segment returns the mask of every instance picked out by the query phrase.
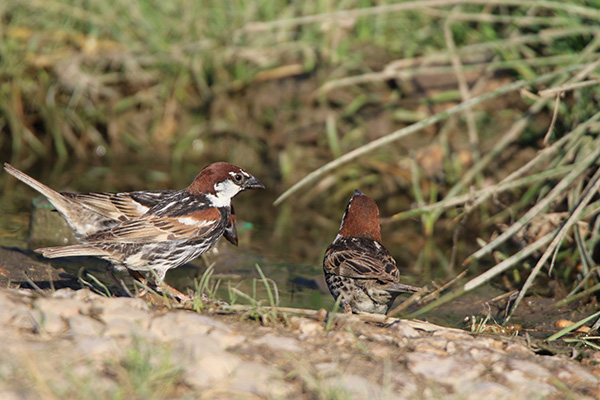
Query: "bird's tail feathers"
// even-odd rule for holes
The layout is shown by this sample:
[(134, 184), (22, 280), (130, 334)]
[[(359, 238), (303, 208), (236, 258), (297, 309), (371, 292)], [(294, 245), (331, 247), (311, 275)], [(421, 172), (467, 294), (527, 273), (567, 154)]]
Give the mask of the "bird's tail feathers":
[(4, 167), (5, 171), (39, 192), (43, 195), (54, 205), (56, 209), (64, 213), (68, 210), (72, 203), (65, 198), (58, 192), (43, 184), (7, 163), (4, 163)]
[(34, 250), (34, 251), (43, 255), (44, 257), (49, 258), (67, 257), (74, 256), (96, 256), (98, 257), (106, 255), (106, 251), (89, 245), (82, 244), (80, 245), (76, 245), (57, 247), (51, 247), (41, 248)]
[(418, 292), (422, 289), (421, 288), (405, 284), (399, 283), (392, 283), (388, 285), (386, 285), (386, 290), (391, 292), (406, 293), (413, 293)]

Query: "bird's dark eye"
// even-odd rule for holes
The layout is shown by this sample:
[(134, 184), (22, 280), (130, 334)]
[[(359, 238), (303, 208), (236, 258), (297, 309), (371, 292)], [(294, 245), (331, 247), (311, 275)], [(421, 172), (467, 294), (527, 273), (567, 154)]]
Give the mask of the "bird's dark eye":
[(234, 181), (237, 183), (241, 183), (243, 180), (243, 175), (238, 173), (234, 175)]

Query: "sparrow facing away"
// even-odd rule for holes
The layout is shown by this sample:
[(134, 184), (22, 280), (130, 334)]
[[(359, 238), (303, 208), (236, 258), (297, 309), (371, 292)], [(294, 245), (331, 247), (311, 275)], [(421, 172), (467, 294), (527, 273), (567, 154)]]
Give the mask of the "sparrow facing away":
[[(144, 280), (140, 272), (151, 271), (156, 272), (158, 284), (163, 283), (166, 272), (197, 257), (209, 249), (224, 235), (233, 243), (237, 245), (237, 234), (231, 200), (239, 192), (250, 189), (265, 188), (262, 183), (240, 167), (224, 162), (218, 162), (205, 167), (187, 188), (179, 191), (146, 191), (113, 194), (101, 193), (80, 194), (58, 193), (5, 163), (5, 170), (45, 195), (86, 243), (70, 246), (43, 248), (35, 250), (49, 258), (69, 256), (96, 256), (109, 261), (118, 269), (126, 269), (135, 279)], [(165, 284), (179, 299), (188, 299), (185, 295)]]
[(372, 199), (356, 190), (349, 202), (343, 216), (341, 226), (335, 239), (326, 250), (323, 265), (326, 281), (330, 292), (346, 313), (357, 312), (366, 312), (383, 314), (387, 313), (395, 298), (401, 293), (417, 292), (421, 288), (399, 283), (399, 271), (393, 258), (381, 243), (381, 228), (378, 207)]
[[(4, 166), (5, 171), (44, 195), (48, 200), (65, 219), (74, 231), (79, 240), (83, 240), (87, 236), (113, 227), (124, 221), (141, 216), (161, 201), (176, 192), (172, 190), (152, 191), (140, 191), (121, 193), (72, 193), (66, 192), (60, 193), (43, 184), (7, 163)], [(230, 221), (224, 232), (224, 236), (231, 244), (238, 246), (237, 230), (235, 224), (235, 213), (232, 204)]]

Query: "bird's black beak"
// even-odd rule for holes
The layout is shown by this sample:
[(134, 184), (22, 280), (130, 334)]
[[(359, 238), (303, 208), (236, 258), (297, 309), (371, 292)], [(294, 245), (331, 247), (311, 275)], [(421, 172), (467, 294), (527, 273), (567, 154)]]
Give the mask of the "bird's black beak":
[(253, 189), (265, 189), (265, 188), (264, 184), (254, 177), (249, 178), (244, 184), (244, 190)]

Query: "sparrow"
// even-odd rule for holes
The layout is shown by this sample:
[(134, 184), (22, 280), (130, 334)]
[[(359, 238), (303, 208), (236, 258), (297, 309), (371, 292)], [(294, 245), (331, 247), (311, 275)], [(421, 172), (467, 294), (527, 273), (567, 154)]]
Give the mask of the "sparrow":
[(356, 190), (350, 200), (344, 213), (339, 231), (336, 237), (326, 250), (323, 262), (323, 267), (326, 281), (330, 292), (346, 313), (363, 312), (386, 314), (397, 296), (402, 293), (418, 292), (421, 288), (399, 283), (399, 271), (393, 258), (381, 243), (381, 228), (378, 207), (372, 199)]
[(232, 243), (237, 244), (237, 234), (231, 200), (242, 190), (265, 188), (261, 182), (242, 168), (225, 162), (218, 162), (205, 167), (188, 187), (177, 191), (145, 191), (113, 194), (101, 193), (77, 194), (56, 192), (5, 163), (7, 171), (45, 195), (81, 237), (84, 243), (70, 246), (42, 248), (34, 250), (48, 258), (71, 256), (95, 256), (110, 261), (117, 270), (127, 270), (135, 279), (145, 282), (142, 272), (154, 272), (157, 285), (165, 285), (179, 299), (186, 301), (188, 297), (165, 283), (164, 278), (168, 270), (179, 266), (199, 256), (214, 246), (224, 234)]
[[(77, 238), (82, 241), (87, 236), (113, 227), (124, 221), (141, 216), (165, 198), (173, 194), (174, 190), (150, 191), (139, 191), (124, 193), (72, 193), (66, 192), (60, 193), (43, 184), (6, 162), (4, 166), (5, 171), (44, 195), (55, 208), (65, 219), (74, 231)], [(231, 204), (231, 218), (224, 232), (224, 238), (234, 245), (238, 245), (237, 229), (235, 223), (235, 212)]]

